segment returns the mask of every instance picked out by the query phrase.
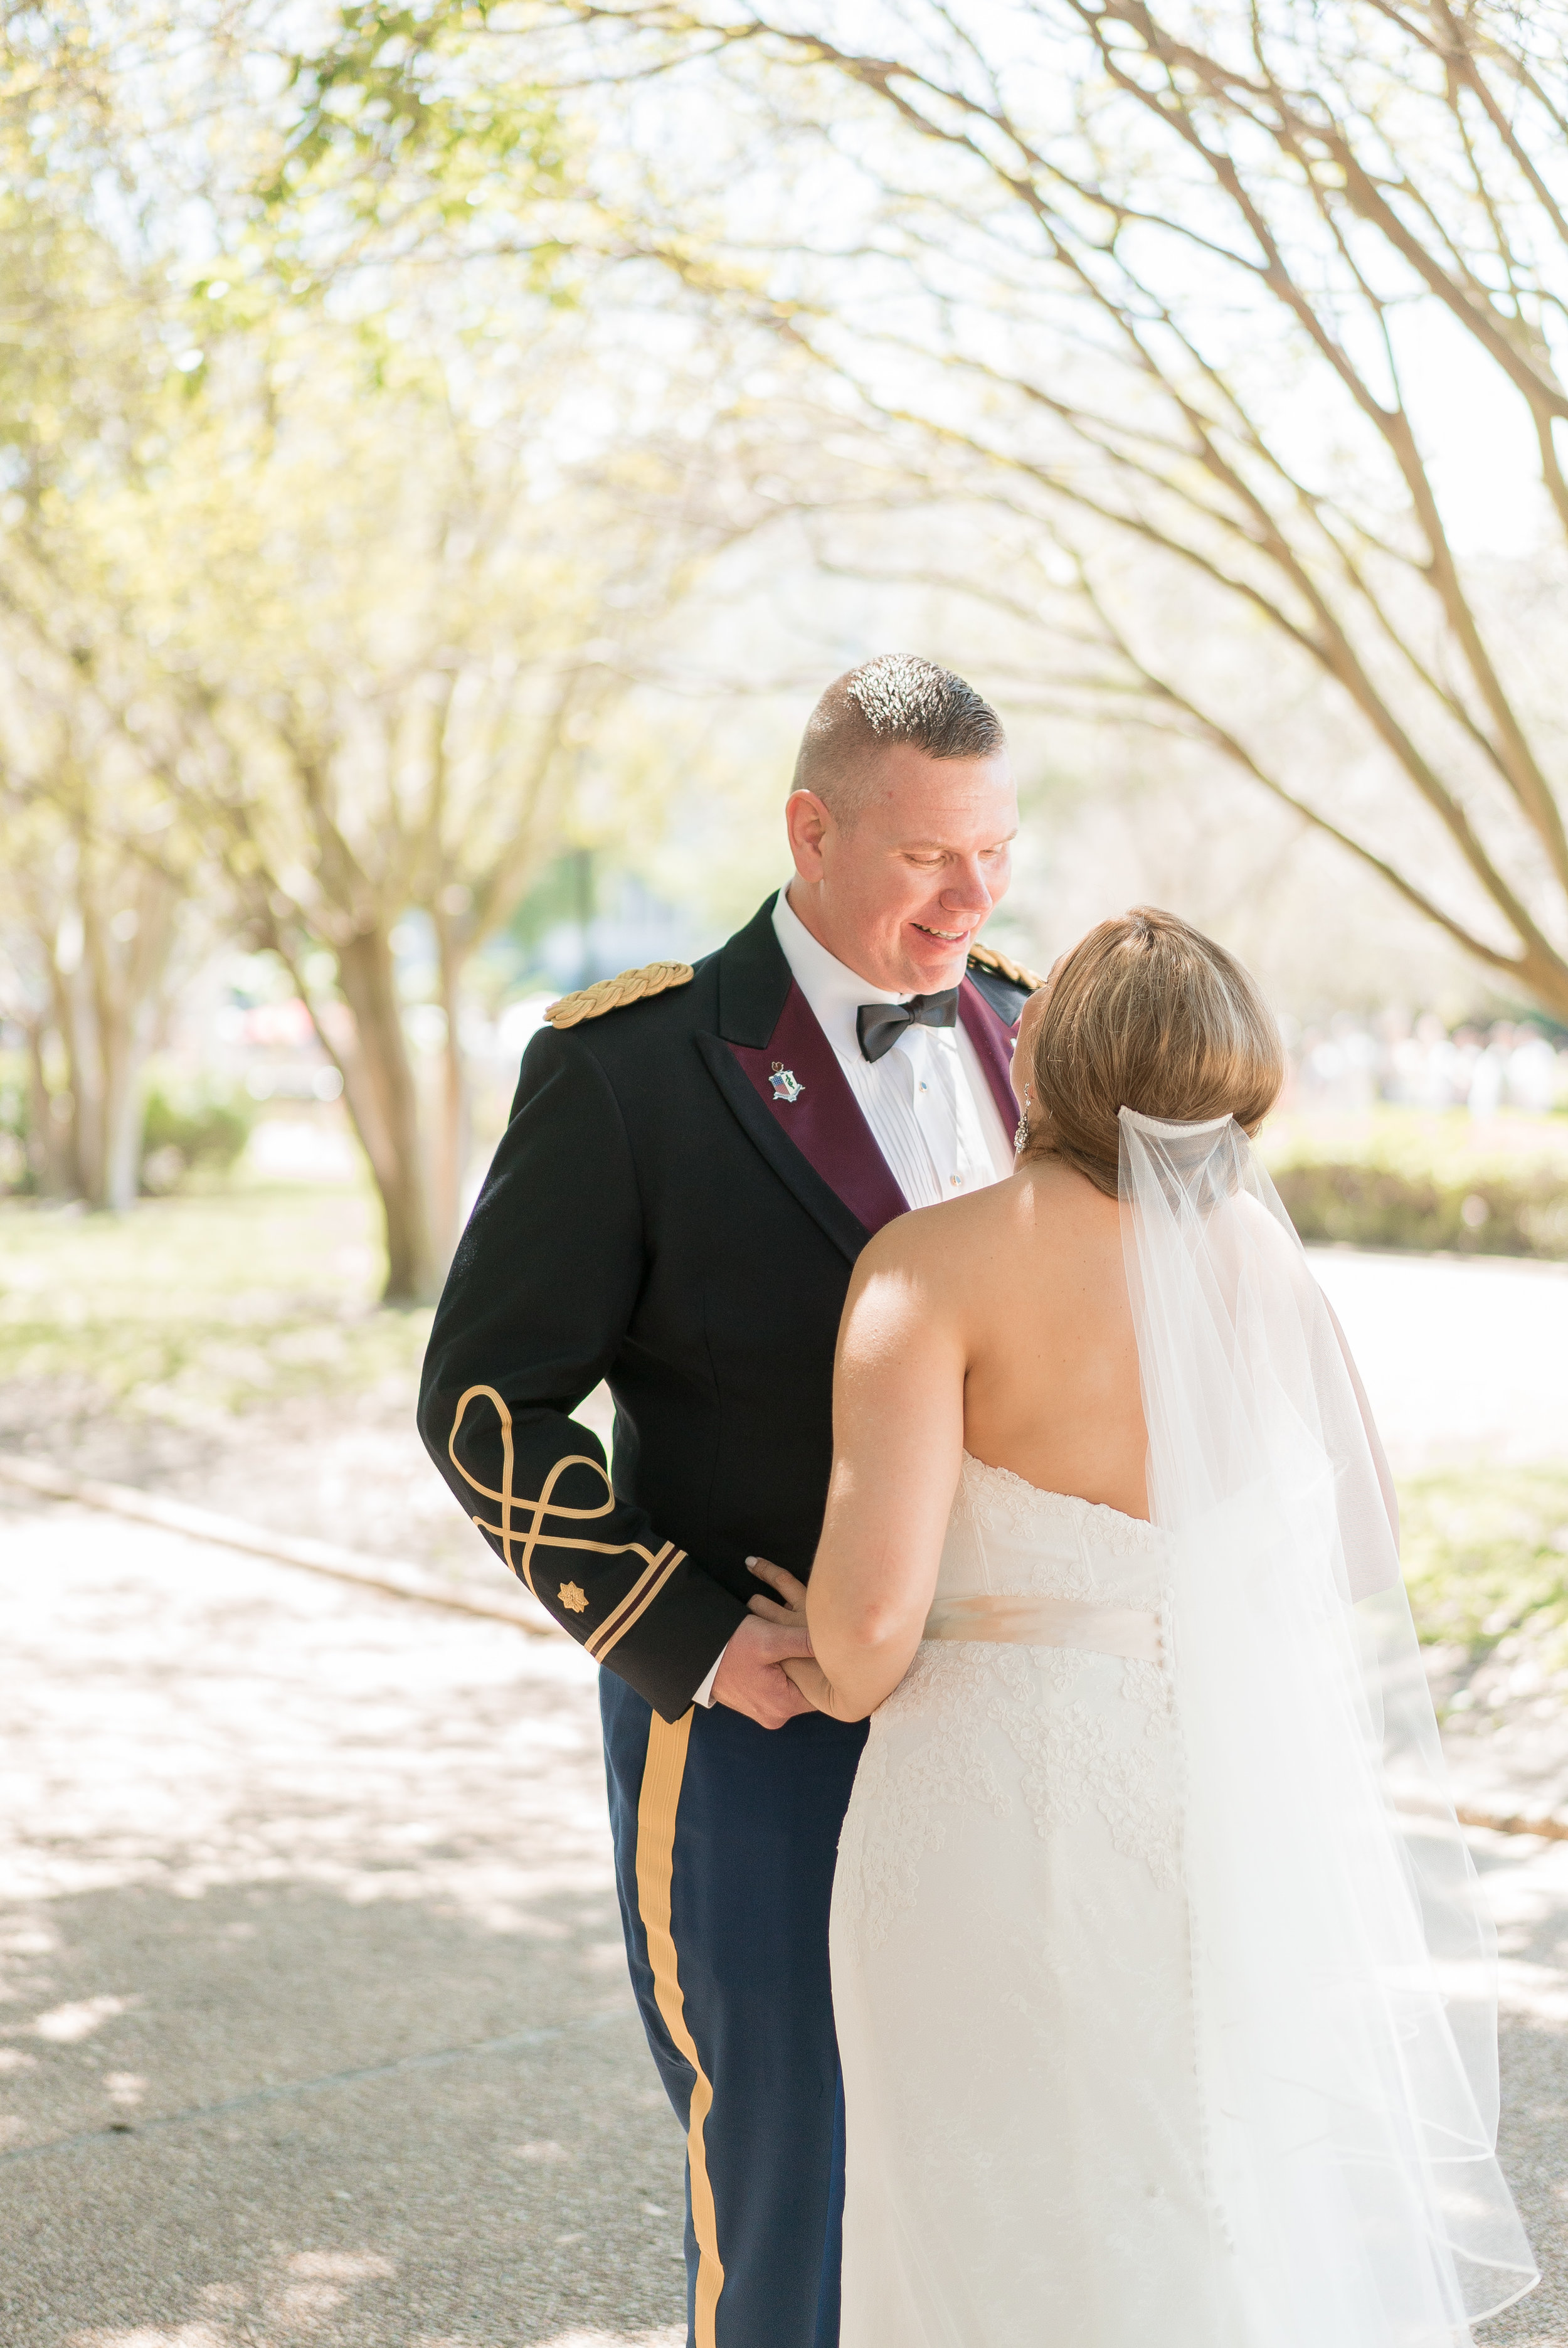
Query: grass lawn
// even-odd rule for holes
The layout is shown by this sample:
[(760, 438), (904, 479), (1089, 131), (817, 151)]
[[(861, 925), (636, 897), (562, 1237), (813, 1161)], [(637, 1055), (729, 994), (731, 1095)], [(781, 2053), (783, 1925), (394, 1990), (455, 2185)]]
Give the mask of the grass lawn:
[(242, 1178), (225, 1187), (144, 1201), (125, 1216), (96, 1215), (15, 1200), (0, 1204), (0, 1381), (91, 1383), (112, 1407), (179, 1418), (185, 1405), (239, 1413), (256, 1404), (320, 1390), (366, 1389), (393, 1375), (405, 1381), (415, 1371), (429, 1330), (430, 1312), (387, 1312), (375, 1305), (384, 1273), (379, 1210), (369, 1188), (249, 1184)]
[(1477, 1662), (1513, 1634), (1525, 1636), (1542, 1670), (1554, 1676), (1568, 1670), (1568, 1467), (1501, 1468), (1409, 1478), (1400, 1488), (1405, 1574), (1419, 1630), (1424, 1642), (1464, 1649)]

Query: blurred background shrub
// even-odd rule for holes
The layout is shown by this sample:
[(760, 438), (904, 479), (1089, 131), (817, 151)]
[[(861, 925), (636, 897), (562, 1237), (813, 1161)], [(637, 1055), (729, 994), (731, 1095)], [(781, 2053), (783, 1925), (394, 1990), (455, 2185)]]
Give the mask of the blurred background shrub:
[(155, 1082), (146, 1092), (143, 1115), (143, 1151), (140, 1172), (142, 1192), (159, 1196), (176, 1189), (195, 1171), (221, 1175), (228, 1173), (246, 1148), (256, 1112), (245, 1095), (203, 1086), (162, 1087)]
[(1553, 1171), (1529, 1177), (1481, 1176), (1468, 1183), (1445, 1182), (1374, 1163), (1328, 1160), (1284, 1166), (1275, 1173), (1276, 1185), (1304, 1241), (1467, 1254), (1568, 1259), (1568, 1183)]
[(1499, 1110), (1489, 1101), (1481, 1114), (1457, 1107), (1426, 1109), (1373, 1095), (1371, 1107), (1348, 1110), (1323, 1104), (1298, 1061), (1286, 1107), (1266, 1122), (1261, 1142), (1273, 1180), (1304, 1241), (1313, 1243), (1568, 1261), (1568, 1116)]

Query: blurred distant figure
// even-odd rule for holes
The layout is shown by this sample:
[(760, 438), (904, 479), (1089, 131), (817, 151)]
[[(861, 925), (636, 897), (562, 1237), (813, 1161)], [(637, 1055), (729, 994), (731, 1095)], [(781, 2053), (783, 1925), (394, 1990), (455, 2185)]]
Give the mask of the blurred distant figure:
[(1507, 1078), (1512, 1029), (1501, 1024), (1494, 1026), (1475, 1062), (1471, 1079), (1467, 1104), (1472, 1118), (1484, 1119), (1496, 1114), (1502, 1102)]
[(1555, 1107), (1558, 1093), (1558, 1056), (1543, 1035), (1527, 1034), (1516, 1043), (1509, 1057), (1507, 1072), (1507, 1096), (1511, 1105), (1531, 1115), (1548, 1115)]
[(1365, 1114), (1380, 1101), (1433, 1113), (1465, 1107), (1476, 1120), (1486, 1120), (1508, 1107), (1532, 1116), (1546, 1116), (1568, 1102), (1568, 1054), (1532, 1028), (1501, 1020), (1487, 1030), (1467, 1025), (1450, 1034), (1440, 1014), (1428, 1011), (1412, 1019), (1408, 1012), (1393, 1006), (1369, 1021), (1349, 1013), (1336, 1014), (1327, 1027), (1307, 1027), (1296, 1048), (1295, 1101), (1306, 1109), (1341, 1114)]

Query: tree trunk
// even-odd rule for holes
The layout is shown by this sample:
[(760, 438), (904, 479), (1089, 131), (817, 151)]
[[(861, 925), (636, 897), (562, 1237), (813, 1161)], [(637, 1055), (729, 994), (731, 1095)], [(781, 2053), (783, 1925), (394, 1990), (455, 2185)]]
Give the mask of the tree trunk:
[(452, 925), (439, 914), (436, 921), (442, 1004), (446, 1024), (443, 1059), (441, 1111), (434, 1154), (433, 1219), (436, 1240), (445, 1262), (449, 1262), (460, 1235), (463, 1215), (463, 1187), (472, 1144), (471, 1099), (459, 1026), (461, 974), (467, 955), (451, 932)]
[(138, 1187), (141, 1106), (138, 1079), (142, 1058), (142, 1007), (129, 988), (115, 984), (102, 951), (102, 938), (92, 937), (88, 963), (93, 973), (99, 1137), (96, 1188), (90, 1204), (113, 1211), (126, 1211), (135, 1204)]
[(383, 1206), (387, 1258), (384, 1303), (404, 1304), (433, 1301), (440, 1283), (422, 1163), (416, 1090), (397, 997), (394, 960), (388, 932), (379, 925), (358, 932), (338, 950), (339, 985), (354, 1020), (358, 1044), (357, 1057), (344, 1067), (346, 1102), (371, 1165)]
[(137, 924), (118, 954), (112, 950), (101, 904), (84, 901), (77, 909), (81, 937), (61, 965), (57, 958), (51, 963), (56, 1022), (66, 1050), (71, 1098), (69, 1161), (74, 1170), (73, 1188), (92, 1208), (123, 1212), (134, 1205), (138, 1192), (143, 1117), (139, 1077), (161, 1022), (162, 991), (172, 945), (178, 893), (163, 875), (143, 874), (128, 905), (118, 889), (111, 894), (121, 914), (134, 910)]
[(103, 929), (90, 930), (91, 963), (98, 993), (97, 1027), (103, 1060), (104, 1146), (102, 1204), (119, 1212), (133, 1206), (138, 1195), (144, 1111), (139, 1076), (160, 1035), (166, 1007), (165, 987), (174, 943), (179, 893), (166, 875), (149, 869), (138, 874), (132, 901), (120, 907), (120, 916), (134, 911), (136, 923), (118, 959), (108, 951)]
[(50, 1027), (46, 1014), (26, 1024), (29, 1074), (29, 1155), (34, 1176), (43, 1197), (70, 1198), (79, 1194), (79, 1182), (75, 1165), (73, 1113), (67, 1110), (56, 1115), (57, 1097), (50, 1089), (47, 1079), (46, 1046)]
[(70, 1112), (68, 1160), (73, 1171), (73, 1189), (90, 1207), (102, 1204), (103, 1125), (99, 1057), (91, 991), (78, 958), (68, 956), (65, 969), (53, 969), (56, 1025), (65, 1049)]

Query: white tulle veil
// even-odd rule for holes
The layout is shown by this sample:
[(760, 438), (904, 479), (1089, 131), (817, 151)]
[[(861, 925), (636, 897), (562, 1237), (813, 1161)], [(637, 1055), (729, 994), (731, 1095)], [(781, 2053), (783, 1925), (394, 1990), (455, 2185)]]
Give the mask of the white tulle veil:
[(1170, 1582), (1166, 1623), (1187, 1786), (1185, 1865), (1216, 2255), (1235, 2260), (1262, 2340), (1448, 2342), (1529, 2288), (1536, 2270), (1495, 2156), (1497, 2091), (1494, 1941), (1447, 1789), (1435, 1721), (1400, 1574), (1379, 1454), (1338, 1331), (1271, 1183), (1235, 1121), (1172, 1126), (1122, 1109), (1121, 1160), (1124, 1245), (1149, 1435), (1149, 1513), (1168, 1536)]

